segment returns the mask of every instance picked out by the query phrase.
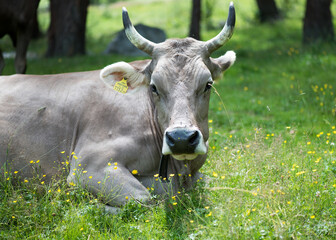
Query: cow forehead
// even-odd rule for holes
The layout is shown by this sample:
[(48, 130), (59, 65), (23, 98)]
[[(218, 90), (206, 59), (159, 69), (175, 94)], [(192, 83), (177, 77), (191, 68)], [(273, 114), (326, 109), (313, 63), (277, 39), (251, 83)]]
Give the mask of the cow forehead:
[(176, 54), (169, 58), (166, 57), (159, 59), (153, 71), (151, 78), (151, 82), (165, 81), (169, 82), (166, 84), (183, 83), (189, 85), (193, 85), (202, 84), (202, 82), (207, 81), (211, 78), (211, 74), (209, 70), (206, 66), (201, 58), (197, 57), (191, 58), (181, 54)]
[(196, 56), (202, 56), (206, 55), (207, 50), (203, 42), (196, 40), (192, 38), (185, 38), (183, 39), (168, 39), (164, 42), (157, 45), (154, 50), (153, 55), (154, 58), (162, 55), (169, 56), (173, 56), (176, 54), (182, 54), (184, 55), (192, 58)]
[(192, 81), (187, 79), (209, 78), (211, 74), (204, 62), (204, 57), (202, 53), (202, 48), (197, 43), (193, 42), (183, 41), (187, 39), (179, 39), (177, 40), (171, 40), (167, 41), (157, 50), (157, 54), (153, 55), (153, 62), (152, 77), (155, 78), (174, 79), (180, 81)]

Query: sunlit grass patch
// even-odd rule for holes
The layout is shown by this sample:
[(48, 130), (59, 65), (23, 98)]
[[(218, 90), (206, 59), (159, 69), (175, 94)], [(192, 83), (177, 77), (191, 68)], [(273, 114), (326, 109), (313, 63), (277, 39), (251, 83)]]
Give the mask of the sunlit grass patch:
[[(325, 139), (321, 138), (321, 132), (307, 144), (302, 141), (305, 137), (295, 135), (291, 128), (287, 128), (277, 134), (267, 133), (263, 130), (253, 129), (237, 144), (236, 140), (229, 137), (224, 145), (216, 145), (217, 141), (211, 142), (217, 146), (212, 152), (205, 168), (206, 175), (211, 179), (208, 187), (210, 191), (209, 199), (217, 203), (217, 208), (221, 210), (213, 215), (221, 221), (224, 231), (221, 236), (236, 235), (256, 238), (265, 237), (305, 236), (309, 237), (315, 234), (321, 234), (327, 236), (335, 234), (335, 223), (334, 219), (336, 212), (335, 207), (335, 166), (334, 145), (326, 145)], [(329, 134), (325, 136), (330, 142), (335, 141), (336, 137)], [(293, 226), (299, 227), (294, 231)], [(212, 170), (216, 168), (216, 175)], [(329, 130), (334, 130), (332, 125)]]

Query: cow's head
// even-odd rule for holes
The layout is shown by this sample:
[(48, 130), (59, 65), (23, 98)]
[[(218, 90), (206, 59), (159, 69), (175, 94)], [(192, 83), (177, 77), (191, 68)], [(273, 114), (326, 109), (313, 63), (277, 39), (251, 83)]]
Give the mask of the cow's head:
[(130, 88), (135, 89), (141, 86), (147, 86), (151, 94), (156, 110), (158, 123), (164, 135), (163, 140), (162, 155), (171, 155), (178, 160), (190, 160), (194, 159), (199, 155), (207, 154), (207, 141), (209, 136), (208, 125), (208, 111), (211, 88), (214, 80), (234, 63), (236, 57), (234, 51), (229, 51), (224, 55), (215, 59), (210, 57), (211, 53), (218, 49), (230, 39), (233, 33), (235, 22), (235, 12), (233, 4), (231, 2), (229, 10), (228, 18), (224, 27), (218, 35), (209, 41), (203, 42), (191, 38), (181, 39), (169, 39), (162, 43), (157, 44), (150, 41), (141, 36), (134, 28), (130, 20), (126, 9), (123, 7), (123, 21), (126, 35), (131, 42), (139, 49), (145, 52), (151, 56), (152, 60), (143, 66), (121, 62), (105, 67), (101, 72), (101, 78), (104, 82), (113, 87), (116, 82), (125, 78)]

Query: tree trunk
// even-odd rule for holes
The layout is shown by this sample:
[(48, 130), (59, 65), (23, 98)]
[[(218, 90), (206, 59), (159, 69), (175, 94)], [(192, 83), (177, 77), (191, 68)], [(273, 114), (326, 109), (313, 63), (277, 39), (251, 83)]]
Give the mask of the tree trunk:
[(332, 20), (332, 16), (330, 8), (332, 0), (306, 0), (306, 9), (304, 21), (303, 32), (303, 43), (309, 43), (314, 42), (318, 40), (328, 41), (332, 41), (334, 38), (334, 32)]
[(189, 36), (194, 38), (198, 40), (200, 40), (200, 31), (201, 13), (201, 0), (193, 0), (192, 3), (192, 11), (191, 22), (190, 27)]
[(85, 54), (85, 36), (86, 26), (87, 8), (90, 0), (50, 0), (50, 4), (51, 20), (48, 32), (48, 49), (46, 54), (48, 57), (59, 56), (71, 56), (79, 54)]
[(259, 18), (261, 22), (271, 22), (276, 20), (279, 19), (280, 15), (278, 9), (274, 0), (257, 0), (257, 4), (259, 9)]

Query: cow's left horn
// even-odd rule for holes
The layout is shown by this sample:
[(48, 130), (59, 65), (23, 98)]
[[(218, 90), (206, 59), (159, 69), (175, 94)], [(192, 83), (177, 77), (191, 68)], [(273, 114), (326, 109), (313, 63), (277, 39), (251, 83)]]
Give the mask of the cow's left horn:
[(222, 30), (217, 36), (210, 40), (209, 40), (205, 43), (208, 51), (209, 53), (209, 55), (216, 50), (222, 46), (230, 39), (233, 34), (233, 32), (235, 24), (235, 9), (232, 1), (230, 4), (228, 16), (226, 23)]
[(124, 6), (122, 9), (122, 15), (123, 23), (125, 31), (127, 37), (134, 46), (143, 51), (151, 56), (153, 52), (153, 50), (156, 44), (146, 39), (139, 34), (136, 30), (131, 22), (126, 8)]

